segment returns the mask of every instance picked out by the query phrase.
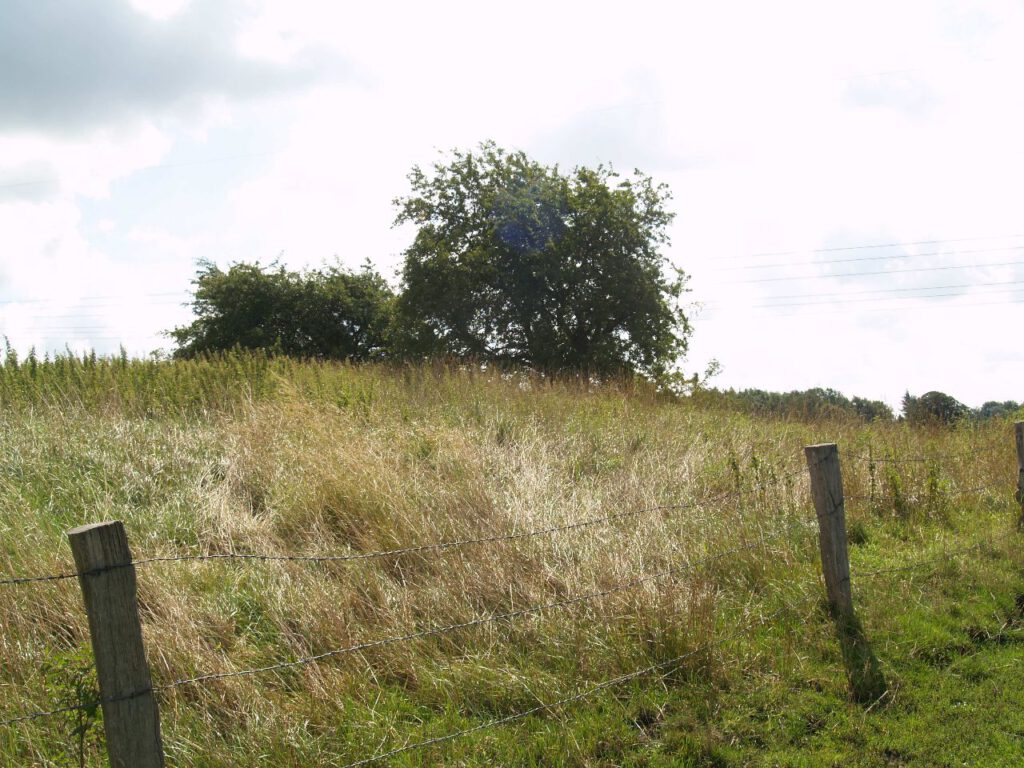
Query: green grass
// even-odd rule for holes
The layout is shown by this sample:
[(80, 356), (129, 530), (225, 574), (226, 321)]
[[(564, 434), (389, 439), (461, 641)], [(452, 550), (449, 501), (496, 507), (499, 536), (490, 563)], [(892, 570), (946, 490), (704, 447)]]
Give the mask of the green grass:
[[(837, 420), (812, 423), (751, 417), (659, 395), (640, 385), (542, 381), (526, 376), (433, 367), (356, 367), (231, 355), (191, 362), (62, 359), (0, 366), (0, 577), (69, 571), (65, 530), (88, 521), (123, 519), (136, 557), (200, 553), (343, 554), (524, 531), (636, 510), (647, 512), (548, 536), (346, 563), (214, 562), (152, 564), (138, 569), (144, 633), (156, 684), (210, 672), (232, 672), (601, 591), (608, 594), (578, 603), (267, 673), (179, 687), (159, 695), (168, 763), (177, 766), (339, 765), (570, 698), (610, 679), (659, 664), (658, 670), (571, 703), (396, 756), (392, 765), (739, 766), (1019, 765), (1024, 759), (1024, 664), (1024, 571), (1012, 494), (1016, 471), (1011, 427), (1007, 422), (929, 430)], [(90, 700), (95, 685), (80, 594), (70, 581), (0, 588), (0, 719)], [(824, 603), (801, 446), (829, 440), (841, 447), (860, 643), (844, 647)], [(105, 765), (100, 714), (77, 712), (0, 728), (0, 765)], [(853, 697), (847, 667), (853, 657), (860, 670), (873, 659), (886, 684), (881, 697)], [(616, 586), (697, 560), (708, 562), (687, 572), (620, 590)]]

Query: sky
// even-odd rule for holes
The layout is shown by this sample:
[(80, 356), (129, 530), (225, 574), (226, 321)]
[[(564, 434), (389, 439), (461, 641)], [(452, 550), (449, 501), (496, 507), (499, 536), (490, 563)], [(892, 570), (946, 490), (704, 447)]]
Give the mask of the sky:
[(142, 0), (3, 0), (0, 14), (0, 331), (19, 350), (146, 354), (174, 347), (162, 332), (190, 321), (188, 300), (199, 261), (280, 263), (298, 269), (337, 263), (354, 269), (368, 259), (394, 283), (413, 230), (393, 227), (395, 198), (409, 192), (407, 174), (488, 139), (564, 169), (605, 163), (626, 174), (636, 168), (670, 187), (675, 218), (664, 255), (689, 275), (688, 312), (694, 328), (683, 370), (700, 373), (717, 360), (715, 386), (783, 390), (827, 387), (898, 406), (904, 392), (943, 391), (974, 407), (988, 400), (1024, 400), (1024, 119), (1024, 1), (719, 2), (324, 3), (317, 0)]

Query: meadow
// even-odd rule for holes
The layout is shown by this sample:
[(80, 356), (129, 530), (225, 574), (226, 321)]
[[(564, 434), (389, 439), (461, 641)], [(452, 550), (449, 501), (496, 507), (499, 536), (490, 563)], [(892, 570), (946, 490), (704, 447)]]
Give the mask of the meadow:
[[(210, 558), (139, 564), (139, 599), (147, 650), (159, 696), (166, 760), (172, 766), (345, 766), (406, 747), (378, 765), (655, 766), (871, 766), (1020, 765), (1024, 760), (1024, 587), (1012, 423), (1004, 420), (930, 429), (836, 417), (807, 422), (740, 414), (707, 397), (675, 398), (633, 382), (603, 384), (445, 366), (345, 365), (233, 354), (186, 361), (73, 358), (9, 362), (0, 369), (0, 579), (73, 571), (65, 531), (86, 522), (124, 520), (135, 559), (256, 554), (280, 559)], [(0, 766), (106, 765), (85, 613), (75, 579), (0, 585), (0, 721), (63, 707), (85, 707), (0, 727)], [(842, 462), (855, 606), (886, 690), (868, 702), (850, 694), (850, 668), (825, 602), (803, 445), (837, 442)], [(323, 561), (285, 559), (393, 552), (385, 556)]]

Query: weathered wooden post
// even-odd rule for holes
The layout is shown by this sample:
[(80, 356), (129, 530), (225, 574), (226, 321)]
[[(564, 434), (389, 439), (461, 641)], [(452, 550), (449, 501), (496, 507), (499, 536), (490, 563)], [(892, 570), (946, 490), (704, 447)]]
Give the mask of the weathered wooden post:
[(812, 498), (814, 503), (819, 529), (819, 542), (822, 566), (830, 608), (839, 617), (853, 617), (853, 609), (845, 518), (843, 487), (837, 446), (831, 443), (804, 447), (810, 478)]
[(1015, 423), (1015, 436), (1018, 470), (1018, 477), (1016, 497), (1021, 507), (1021, 517), (1019, 523), (1024, 528), (1024, 421), (1019, 421)]
[(852, 695), (855, 700), (865, 703), (875, 702), (886, 693), (887, 685), (879, 663), (855, 614), (853, 606), (845, 518), (844, 497), (838, 450), (836, 444), (823, 444), (805, 447), (812, 495), (819, 527), (819, 541), (822, 566), (830, 609), (834, 617)]
[(112, 768), (162, 768), (164, 764), (158, 710), (144, 649), (136, 595), (136, 576), (123, 523), (116, 521), (83, 526), (68, 532), (89, 622), (90, 633), (102, 703), (107, 749)]

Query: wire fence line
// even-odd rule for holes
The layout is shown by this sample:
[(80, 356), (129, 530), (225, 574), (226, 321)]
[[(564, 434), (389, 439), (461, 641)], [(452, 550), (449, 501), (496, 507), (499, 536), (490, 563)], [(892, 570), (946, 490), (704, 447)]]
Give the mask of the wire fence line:
[(0, 586), (56, 581), (131, 567), (159, 563), (182, 562), (197, 562), (221, 560), (301, 562), (317, 563), (361, 561), (452, 549), (466, 546), (519, 540), (577, 530), (661, 511), (682, 511), (714, 499), (703, 502), (695, 502), (687, 504), (663, 505), (613, 514), (572, 523), (523, 532), (492, 535), (401, 547), (392, 549), (361, 553), (294, 555), (285, 555), (261, 553), (236, 553), (188, 554), (146, 557), (125, 564), (79, 573), (65, 573), (45, 576), (19, 577), (0, 580)]
[(660, 512), (687, 510), (707, 504), (719, 503), (744, 494), (769, 489), (805, 471), (801, 467), (773, 478), (772, 484), (762, 482), (747, 489), (739, 489), (685, 503), (651, 506), (528, 531), (490, 535), (399, 547), (386, 550), (337, 554), (286, 555), (263, 553), (235, 553), (189, 554), (146, 557), (127, 563), (88, 571), (36, 576), (15, 577), (0, 579), (0, 587), (67, 580), (130, 567), (173, 562), (198, 562), (222, 560), (319, 563), (332, 562), (354, 562), (395, 557), (428, 552), (436, 552), (468, 546), (520, 540), (568, 532)]
[[(603, 690), (623, 684), (666, 668), (676, 667), (688, 659), (711, 648), (743, 636), (760, 627), (764, 626), (788, 611), (792, 611), (803, 604), (812, 602), (817, 598), (813, 594), (795, 604), (788, 604), (762, 617), (759, 621), (742, 626), (712, 642), (696, 648), (674, 658), (645, 667), (598, 684), (576, 694), (548, 703), (542, 703), (532, 708), (457, 731), (405, 745), (341, 766), (341, 768), (361, 768), (415, 750), (447, 742), (488, 729), (508, 724), (546, 711), (550, 711), (578, 702)], [(864, 577), (921, 568), (982, 547), (993, 540), (986, 538), (970, 546), (944, 552), (942, 556), (919, 561), (909, 566), (863, 572)], [(1006, 540), (1016, 534), (1012, 531), (995, 540)], [(668, 669), (665, 674), (670, 674), (672, 670)]]
[(54, 582), (69, 579), (77, 578), (81, 575), (93, 575), (110, 569), (94, 569), (93, 571), (80, 573), (65, 573), (41, 576), (15, 577), (7, 578), (0, 580), (0, 586), (11, 586), (28, 584), (33, 583)]
[[(79, 704), (66, 706), (50, 710), (38, 711), (24, 714), (6, 719), (0, 721), (0, 727), (4, 727), (48, 717), (84, 710), (97, 706), (104, 701), (100, 699), (96, 699), (95, 701), (89, 704)], [(141, 695), (146, 692), (142, 692), (134, 695)]]
[[(369, 641), (281, 663), (223, 673), (214, 673), (178, 679), (124, 696), (106, 699), (97, 699), (92, 702), (25, 714), (0, 721), (0, 727), (95, 707), (100, 704), (127, 700), (153, 692), (162, 692), (185, 686), (225, 679), (261, 674), (294, 667), (310, 665), (328, 659), (479, 626), (568, 607), (632, 589), (644, 584), (688, 572), (742, 552), (757, 549), (802, 527), (809, 528), (810, 520), (798, 520), (756, 541), (678, 566), (619, 583), (612, 587), (544, 604), (502, 613), (497, 613), (464, 622), (434, 627), (407, 634)], [(944, 551), (939, 555), (916, 561), (904, 566), (857, 572), (864, 577), (918, 570), (1000, 541), (1008, 540), (1016, 535), (1016, 531), (1010, 531), (999, 537), (986, 537), (967, 546)], [(518, 719), (577, 699), (572, 698), (537, 707), (512, 718)], [(414, 747), (406, 747), (398, 751), (376, 756), (365, 761), (351, 764), (352, 768), (395, 755)], [(463, 735), (507, 721), (502, 719), (456, 734)], [(456, 737), (451, 735), (421, 743), (416, 746), (425, 746)], [(656, 667), (650, 667), (632, 675), (640, 677)], [(626, 679), (616, 678), (621, 683)]]
[(543, 604), (501, 613), (496, 613), (463, 622), (433, 627), (399, 636), (369, 641), (286, 662), (233, 672), (215, 673), (177, 680), (154, 688), (158, 690), (165, 690), (210, 681), (265, 673), (293, 667), (311, 664), (329, 658), (351, 654), (395, 644), (449, 633), (459, 630), (569, 607), (633, 589), (648, 583), (687, 573), (735, 554), (759, 548), (790, 533), (798, 527), (807, 527), (792, 524), (754, 542), (671, 568), (621, 582), (611, 587)]
[(628, 580), (607, 588), (547, 603), (511, 611), (491, 614), (467, 621), (433, 627), (406, 634), (369, 641), (300, 658), (259, 667), (220, 673), (213, 673), (178, 679), (116, 698), (98, 699), (91, 702), (52, 710), (29, 713), (0, 721), (0, 727), (54, 715), (91, 708), (99, 704), (129, 700), (154, 692), (162, 692), (185, 686), (225, 679), (249, 676), (318, 663), (327, 659), (344, 656), (409, 641), (447, 634), (464, 629), (543, 613), (551, 610), (562, 609), (633, 589), (648, 583), (684, 574), (719, 561), (729, 556), (760, 548), (801, 528), (808, 529), (813, 521), (798, 519), (767, 536), (761, 536), (755, 541), (667, 569)]
[[(994, 494), (1005, 493), (1013, 493), (1004, 487), (997, 487), (991, 484), (962, 489), (954, 489), (940, 491), (938, 495), (948, 496), (952, 494), (960, 495), (967, 494), (975, 494), (986, 492)], [(897, 498), (901, 498), (905, 501), (911, 501), (918, 497), (909, 495), (898, 497), (892, 495), (872, 494), (844, 494), (844, 501), (863, 501), (886, 502), (895, 502)]]
[(855, 454), (849, 457), (853, 461), (872, 464), (903, 464), (928, 463), (942, 461), (961, 461), (981, 455), (1004, 452), (1006, 447), (998, 445), (988, 445), (975, 447), (965, 452), (956, 454), (937, 454), (926, 456), (894, 457), (884, 456), (880, 457), (867, 454)]

